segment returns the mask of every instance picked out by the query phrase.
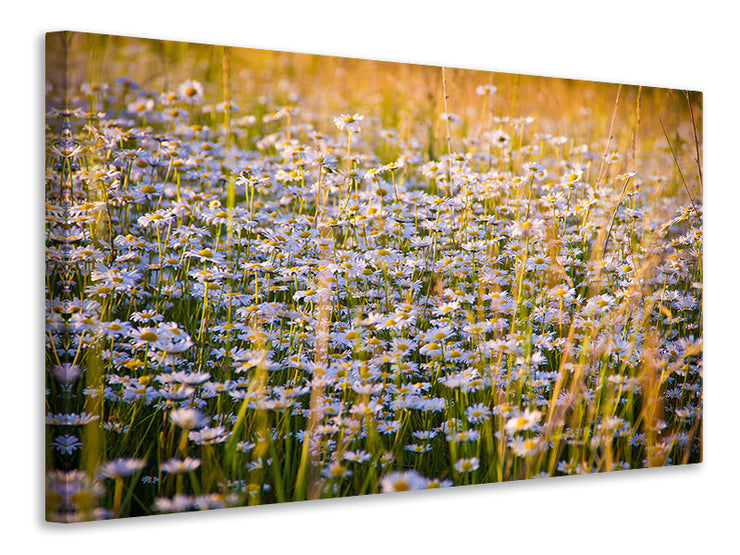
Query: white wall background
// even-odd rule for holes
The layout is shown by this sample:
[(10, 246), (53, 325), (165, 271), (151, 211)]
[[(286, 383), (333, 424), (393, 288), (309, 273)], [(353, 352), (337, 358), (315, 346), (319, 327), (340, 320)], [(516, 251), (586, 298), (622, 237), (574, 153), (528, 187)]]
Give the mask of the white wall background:
[[(415, 2), (372, 0), (361, 3), (319, 0), (162, 2), (133, 0), (122, 2), (60, 0), (15, 2), (3, 9), (0, 123), (2, 207), (2, 352), (0, 378), (3, 433), (0, 481), (0, 524), (3, 552), (106, 553), (191, 552), (214, 549), (252, 553), (269, 550), (273, 553), (493, 553), (515, 551), (519, 553), (729, 553), (737, 549), (738, 487), (738, 360), (736, 355), (738, 302), (738, 148), (740, 129), (737, 55), (740, 47), (730, 3), (628, 0), (609, 3), (558, 1), (495, 2), (462, 0)], [(705, 463), (689, 467), (454, 489), (432, 494), (405, 494), (68, 526), (43, 524), (42, 397), (43, 233), (43, 33), (64, 29), (481, 69), (691, 89), (704, 91), (706, 277), (705, 282)]]

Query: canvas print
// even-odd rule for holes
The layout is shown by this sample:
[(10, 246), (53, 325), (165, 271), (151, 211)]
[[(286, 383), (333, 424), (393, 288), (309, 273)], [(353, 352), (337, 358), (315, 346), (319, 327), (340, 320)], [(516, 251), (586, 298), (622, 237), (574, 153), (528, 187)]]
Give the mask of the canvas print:
[(46, 325), (45, 330), (46, 520), (73, 522), (407, 491), (697, 463), (702, 459), (702, 95), (689, 91), (230, 47), (56, 31), (46, 37)]

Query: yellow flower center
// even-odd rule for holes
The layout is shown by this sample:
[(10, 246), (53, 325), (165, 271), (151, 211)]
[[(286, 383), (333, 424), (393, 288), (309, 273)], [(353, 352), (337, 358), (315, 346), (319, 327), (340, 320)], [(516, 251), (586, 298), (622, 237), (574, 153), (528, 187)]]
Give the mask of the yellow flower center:
[(404, 480), (400, 479), (393, 484), (393, 487), (394, 491), (408, 491), (410, 487), (408, 483)]

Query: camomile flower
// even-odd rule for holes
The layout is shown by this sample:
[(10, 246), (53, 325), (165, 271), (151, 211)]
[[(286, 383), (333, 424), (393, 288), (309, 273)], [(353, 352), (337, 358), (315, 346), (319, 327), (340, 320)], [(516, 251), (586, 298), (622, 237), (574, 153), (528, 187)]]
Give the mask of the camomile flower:
[(536, 410), (531, 411), (528, 407), (523, 413), (508, 419), (505, 425), (505, 433), (512, 434), (516, 432), (535, 429), (538, 426), (542, 413)]
[(502, 130), (498, 129), (490, 132), (487, 132), (484, 136), (494, 147), (498, 147), (503, 149), (509, 147), (511, 143), (511, 139), (509, 134)]
[(457, 472), (462, 473), (467, 473), (472, 472), (478, 469), (480, 461), (478, 458), (475, 457), (471, 458), (466, 458), (460, 459), (455, 463), (454, 467)]
[(434, 438), (438, 434), (438, 430), (435, 429), (431, 430), (417, 430), (412, 434), (416, 439), (424, 441), (425, 440), (430, 440)]
[(447, 404), (445, 398), (430, 398), (428, 399), (423, 399), (419, 407), (421, 411), (432, 412), (440, 412), (445, 410)]
[(401, 421), (395, 421), (383, 422), (379, 423), (377, 427), (380, 433), (386, 435), (392, 434), (398, 431), (401, 427)]
[(401, 337), (394, 337), (391, 343), (394, 352), (401, 353), (406, 353), (416, 348), (417, 345), (415, 341)]
[(242, 442), (238, 442), (236, 448), (239, 452), (243, 453), (247, 453), (253, 449), (256, 445), (255, 443), (247, 441), (240, 441)]
[(403, 448), (407, 451), (418, 454), (422, 454), (427, 452), (431, 450), (432, 448), (430, 444), (408, 444)]
[(562, 284), (552, 287), (547, 293), (549, 297), (559, 302), (563, 302), (568, 303), (574, 298), (575, 294), (575, 289), (566, 284)]
[(524, 170), (530, 175), (535, 174), (543, 169), (539, 163), (534, 161), (526, 162), (523, 165)]
[(513, 237), (524, 239), (530, 238), (538, 232), (544, 226), (544, 220), (537, 219), (539, 220), (530, 220), (513, 222), (511, 225), (511, 233)]
[(516, 455), (520, 457), (525, 457), (534, 455), (540, 452), (544, 445), (539, 437), (535, 437), (524, 439), (520, 438), (512, 439), (509, 444), (509, 445)]
[(140, 328), (131, 332), (131, 337), (136, 348), (144, 347), (148, 344), (152, 344), (159, 341), (160, 337), (155, 328)]
[(97, 319), (97, 316), (84, 313), (78, 313), (73, 315), (69, 320), (69, 325), (71, 329), (77, 332), (94, 331), (100, 327), (100, 323)]
[(187, 408), (179, 408), (171, 411), (169, 416), (171, 421), (176, 425), (187, 430), (191, 430), (205, 426), (210, 419), (197, 409)]
[(607, 153), (604, 157), (605, 160), (607, 164), (611, 164), (620, 161), (623, 157), (620, 153), (615, 151), (616, 152)]
[(468, 441), (472, 442), (477, 440), (479, 436), (479, 431), (470, 429), (472, 430), (465, 430), (450, 434), (447, 435), (447, 440), (453, 442), (464, 442)]
[(160, 468), (164, 472), (171, 474), (178, 474), (188, 472), (195, 470), (201, 465), (201, 460), (189, 457), (187, 457), (183, 460), (173, 458), (161, 464)]
[(535, 254), (535, 255), (527, 259), (526, 267), (527, 269), (539, 272), (545, 270), (549, 267), (549, 264), (546, 257), (541, 254)]
[(135, 473), (144, 467), (146, 463), (143, 459), (129, 458), (119, 458), (101, 465), (98, 469), (98, 474), (103, 477), (110, 478), (121, 478), (129, 476)]
[(465, 333), (472, 336), (479, 336), (489, 331), (492, 327), (490, 323), (486, 321), (481, 321), (468, 324), (462, 328)]
[(132, 102), (128, 104), (127, 109), (132, 115), (137, 116), (145, 116), (154, 109), (155, 104), (154, 100), (146, 97), (141, 97)]
[(52, 447), (56, 449), (61, 453), (66, 454), (70, 454), (82, 447), (82, 442), (76, 436), (69, 434), (65, 434), (56, 437), (52, 442)]
[(127, 76), (121, 76), (116, 79), (116, 84), (122, 88), (125, 92), (139, 89), (139, 85), (136, 81), (131, 78)]
[(425, 178), (430, 179), (434, 179), (440, 177), (445, 173), (445, 169), (441, 163), (432, 160), (424, 164), (421, 169), (422, 174)]
[(494, 85), (490, 84), (486, 84), (484, 85), (480, 85), (476, 87), (476, 93), (481, 96), (492, 96), (496, 93), (498, 89)]
[(132, 380), (130, 384), (125, 384), (122, 392), (121, 397), (124, 402), (130, 403), (139, 399), (143, 399), (146, 404), (150, 404), (152, 401), (160, 396), (160, 392), (152, 387), (146, 385), (145, 380), (148, 376), (142, 376), (142, 378), (138, 380)]
[(112, 338), (132, 335), (134, 331), (133, 327), (130, 322), (118, 320), (117, 319), (112, 321), (102, 322), (100, 324), (99, 332), (105, 337)]
[(181, 371), (177, 372), (174, 372), (170, 374), (162, 374), (160, 381), (165, 382), (174, 381), (181, 384), (194, 385), (198, 385), (207, 381), (211, 376), (211, 374), (207, 372), (198, 372)]
[(133, 322), (140, 323), (150, 323), (159, 322), (163, 320), (163, 315), (152, 312), (147, 311), (138, 311), (131, 314), (130, 318)]
[(333, 170), (339, 161), (336, 155), (323, 150), (309, 150), (305, 153), (307, 158), (309, 167), (317, 167), (325, 169)]
[(438, 316), (446, 316), (452, 313), (460, 307), (460, 304), (457, 300), (452, 302), (442, 304), (435, 309), (434, 314)]
[(239, 106), (235, 102), (231, 101), (221, 102), (216, 105), (214, 110), (216, 113), (237, 112), (239, 111)]
[(333, 462), (328, 467), (321, 469), (321, 474), (325, 477), (330, 479), (335, 478), (342, 478), (350, 476), (353, 473), (350, 469), (339, 462)]
[(583, 170), (579, 165), (570, 169), (563, 174), (561, 178), (561, 182), (567, 186), (574, 186), (582, 182)]
[(533, 144), (526, 144), (528, 145), (523, 145), (520, 149), (520, 153), (527, 155), (533, 155), (538, 153), (540, 149), (539, 145)]
[(407, 471), (394, 471), (382, 477), (380, 481), (381, 488), (383, 493), (407, 491), (415, 490), (426, 489), (429, 481), (415, 470), (409, 470)]
[(219, 509), (234, 506), (238, 501), (238, 496), (234, 494), (209, 493), (209, 494), (200, 495), (193, 500), (193, 507), (199, 510), (204, 510)]
[(153, 507), (154, 511), (162, 513), (170, 513), (183, 512), (193, 507), (194, 499), (192, 496), (184, 494), (178, 494), (171, 498), (160, 497), (155, 499)]
[(482, 403), (477, 403), (466, 408), (466, 416), (468, 420), (472, 423), (479, 423), (484, 421), (488, 419), (491, 414), (491, 410), (487, 406)]
[(364, 115), (357, 113), (352, 115), (346, 114), (342, 114), (333, 118), (334, 124), (339, 130), (351, 132), (355, 133), (360, 131), (360, 122), (364, 119)]
[(383, 404), (378, 403), (374, 401), (370, 401), (369, 403), (360, 402), (353, 405), (349, 412), (353, 415), (359, 418), (362, 418), (366, 416), (373, 416), (379, 413), (384, 410)]
[(419, 354), (434, 357), (441, 356), (444, 343), (436, 341), (432, 341), (422, 346), (419, 350)]
[(204, 427), (197, 431), (191, 431), (187, 434), (189, 439), (198, 445), (211, 445), (225, 442), (231, 434), (227, 432), (224, 426), (218, 426), (214, 427)]
[(427, 484), (427, 489), (433, 489), (451, 487), (455, 484), (450, 480), (440, 480), (439, 478), (435, 478), (430, 480)]
[(199, 82), (191, 79), (184, 82), (179, 86), (177, 91), (181, 99), (190, 103), (194, 103), (202, 100), (204, 92), (203, 85)]
[(346, 451), (343, 455), (344, 460), (358, 463), (362, 463), (366, 462), (371, 459), (371, 454), (366, 451), (362, 450), (357, 450), (355, 451)]
[(508, 122), (516, 128), (523, 127), (530, 124), (534, 122), (534, 117), (530, 116), (521, 116), (523, 117), (512, 118)]
[(584, 315), (593, 317), (594, 316), (598, 316), (610, 310), (615, 305), (616, 299), (610, 295), (605, 294), (593, 297), (587, 301), (586, 305), (583, 310)]
[(375, 181), (375, 185), (372, 189), (374, 195), (381, 198), (392, 197), (395, 193), (393, 186), (389, 183), (383, 180), (377, 179)]

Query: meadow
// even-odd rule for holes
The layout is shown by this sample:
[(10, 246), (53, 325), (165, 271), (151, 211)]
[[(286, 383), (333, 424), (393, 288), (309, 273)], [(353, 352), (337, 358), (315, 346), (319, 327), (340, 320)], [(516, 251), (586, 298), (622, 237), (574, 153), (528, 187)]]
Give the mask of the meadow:
[(695, 463), (702, 459), (702, 98), (695, 92), (156, 41), (72, 33), (47, 36), (46, 177), (46, 326), (47, 520), (67, 522), (328, 498)]

